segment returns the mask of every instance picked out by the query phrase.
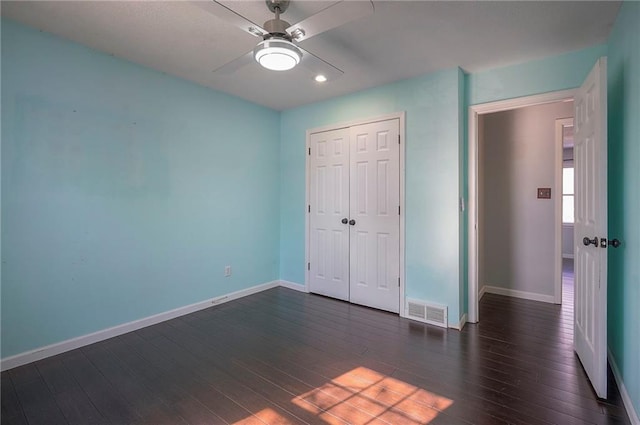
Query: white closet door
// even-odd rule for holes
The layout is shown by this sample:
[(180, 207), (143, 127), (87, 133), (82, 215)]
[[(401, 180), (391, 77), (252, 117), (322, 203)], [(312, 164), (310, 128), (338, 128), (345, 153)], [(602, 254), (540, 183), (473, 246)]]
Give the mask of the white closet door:
[(399, 159), (399, 120), (395, 119), (351, 127), (350, 132), (350, 254), (350, 302), (399, 313), (399, 208), (400, 204)]
[(310, 135), (310, 192), (309, 197), (310, 207), (310, 239), (309, 252), (310, 256), (309, 279), (309, 288), (311, 292), (345, 300), (349, 299), (349, 226), (346, 222), (349, 217), (349, 129), (340, 129)]

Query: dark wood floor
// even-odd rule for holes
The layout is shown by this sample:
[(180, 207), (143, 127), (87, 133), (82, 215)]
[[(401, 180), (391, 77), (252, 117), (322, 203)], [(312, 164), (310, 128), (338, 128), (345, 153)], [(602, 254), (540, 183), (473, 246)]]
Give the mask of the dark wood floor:
[(280, 287), (2, 373), (2, 424), (326, 424), (602, 424), (629, 423), (613, 380), (608, 402), (597, 401), (572, 350), (572, 305), (566, 302), (563, 307), (486, 294), (481, 301), (481, 323), (466, 326), (462, 332), (424, 325), (390, 314)]

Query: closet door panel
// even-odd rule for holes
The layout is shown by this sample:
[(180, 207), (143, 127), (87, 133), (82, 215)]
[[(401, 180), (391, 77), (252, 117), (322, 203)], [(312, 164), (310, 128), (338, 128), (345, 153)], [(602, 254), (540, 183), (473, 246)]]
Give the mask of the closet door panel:
[(353, 223), (350, 227), (350, 301), (356, 303), (394, 312), (399, 312), (399, 208), (400, 204), (399, 159), (399, 120), (393, 119), (350, 128), (351, 147), (350, 158), (350, 218)]
[(349, 225), (341, 221), (349, 216), (349, 129), (341, 129), (310, 135), (310, 189), (309, 252), (310, 256), (309, 279), (309, 288), (312, 292), (344, 300), (349, 300)]

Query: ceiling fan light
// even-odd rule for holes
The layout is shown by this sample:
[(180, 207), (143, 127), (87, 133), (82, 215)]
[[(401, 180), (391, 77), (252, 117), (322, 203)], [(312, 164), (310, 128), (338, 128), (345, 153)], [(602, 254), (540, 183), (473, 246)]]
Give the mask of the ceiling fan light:
[(302, 53), (299, 48), (289, 41), (281, 39), (268, 39), (259, 43), (254, 50), (254, 59), (262, 66), (270, 70), (279, 71), (285, 71), (294, 68), (300, 61), (302, 57)]

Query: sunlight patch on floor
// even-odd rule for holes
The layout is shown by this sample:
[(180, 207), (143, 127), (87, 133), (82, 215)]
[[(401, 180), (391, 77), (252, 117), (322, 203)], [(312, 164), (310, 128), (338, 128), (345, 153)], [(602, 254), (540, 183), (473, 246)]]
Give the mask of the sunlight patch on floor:
[(288, 419), (274, 410), (270, 408), (266, 408), (262, 410), (247, 418), (240, 421), (234, 422), (234, 425), (262, 425), (266, 424), (291, 425), (295, 425), (299, 423)]
[(293, 403), (321, 418), (329, 424), (386, 424), (428, 424), (444, 410), (452, 405), (453, 401), (449, 399), (364, 367), (358, 367), (313, 390), (292, 399)]

